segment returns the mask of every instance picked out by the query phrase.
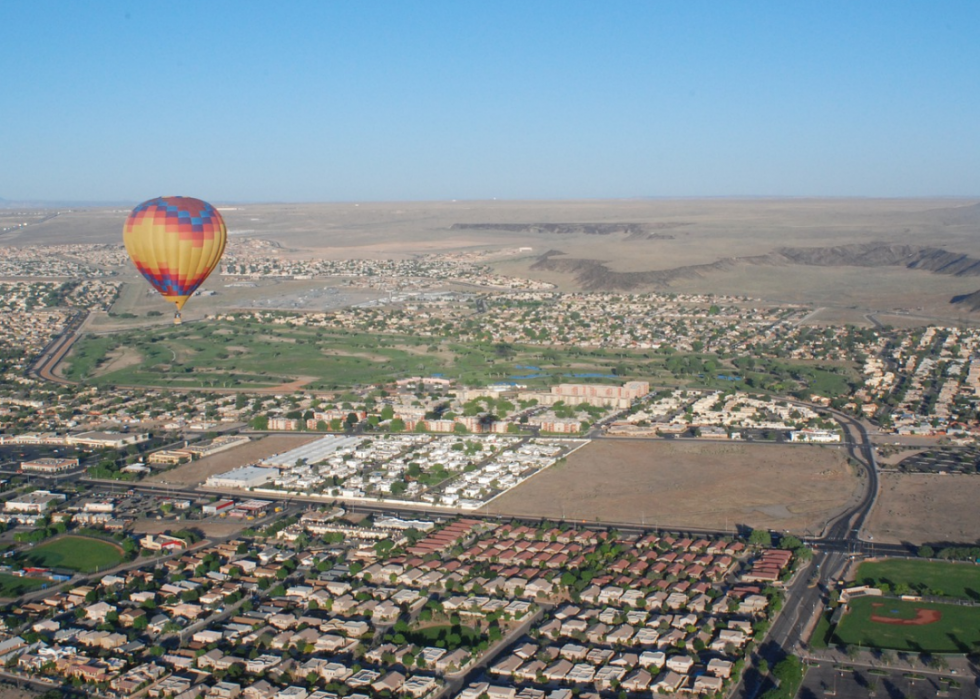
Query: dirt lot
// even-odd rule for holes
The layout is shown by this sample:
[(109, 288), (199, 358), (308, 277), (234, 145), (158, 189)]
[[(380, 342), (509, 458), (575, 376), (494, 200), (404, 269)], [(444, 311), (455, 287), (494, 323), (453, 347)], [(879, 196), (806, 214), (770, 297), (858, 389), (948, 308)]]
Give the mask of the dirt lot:
[(980, 477), (973, 475), (906, 474), (884, 473), (881, 477), (881, 488), (879, 500), (871, 516), (869, 530), (877, 541), (888, 543), (908, 542), (915, 544), (944, 542), (975, 543), (980, 537), (980, 520), (975, 516), (976, 504), (980, 498)]
[(5, 683), (0, 685), (0, 699), (33, 699), (41, 695), (41, 691), (32, 691), (19, 687), (13, 686)]
[(876, 460), (880, 466), (887, 467), (892, 467), (896, 466), (904, 460), (917, 454), (924, 453), (927, 449), (918, 449), (902, 446), (896, 447), (886, 446), (884, 447), (878, 447), (878, 451)]
[[(246, 528), (255, 525), (255, 522), (239, 519), (217, 520), (187, 520), (175, 521), (171, 520), (141, 519), (134, 522), (133, 533), (140, 535), (151, 533), (156, 534), (175, 531), (188, 527), (201, 530), (209, 537), (220, 537), (234, 535)], [(260, 523), (265, 521), (259, 519)]]
[(533, 514), (572, 519), (644, 523), (657, 527), (686, 526), (722, 529), (742, 525), (815, 533), (831, 515), (840, 511), (859, 491), (860, 482), (851, 470), (839, 448), (831, 447), (630, 440), (597, 440), (572, 455), (565, 464), (556, 465), (489, 504), (489, 511), (495, 514)]
[(195, 461), (185, 464), (171, 470), (152, 476), (146, 480), (188, 486), (203, 483), (209, 476), (222, 473), (238, 467), (254, 463), (261, 459), (296, 448), (320, 438), (323, 435), (272, 435), (254, 439), (251, 443)]

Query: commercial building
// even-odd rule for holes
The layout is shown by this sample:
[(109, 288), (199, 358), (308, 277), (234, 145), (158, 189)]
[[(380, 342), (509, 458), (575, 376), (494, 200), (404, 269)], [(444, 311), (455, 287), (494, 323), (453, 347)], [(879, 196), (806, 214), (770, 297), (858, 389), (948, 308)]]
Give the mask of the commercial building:
[(114, 448), (120, 448), (148, 441), (149, 437), (148, 433), (125, 433), (93, 431), (66, 436), (66, 443), (72, 445), (85, 446), (97, 448), (109, 447)]
[(50, 503), (64, 502), (66, 498), (65, 494), (55, 493), (44, 490), (38, 490), (25, 494), (16, 496), (6, 501), (4, 505), (5, 511), (10, 512), (33, 513), (39, 514), (43, 513)]
[(320, 439), (284, 453), (265, 458), (262, 462), (266, 466), (292, 467), (298, 462), (313, 464), (325, 460), (337, 451), (359, 442), (359, 438), (346, 436), (326, 436)]
[(224, 511), (229, 511), (234, 506), (235, 502), (234, 500), (226, 499), (221, 499), (207, 504), (202, 507), (202, 512), (207, 515), (219, 514)]
[(165, 465), (176, 465), (190, 460), (191, 456), (185, 450), (162, 450), (151, 453), (147, 459), (150, 464)]
[(175, 450), (190, 454), (192, 458), (202, 458), (228, 450), (248, 443), (251, 439), (246, 436), (223, 436), (198, 444), (191, 445), (179, 450)]
[(154, 464), (177, 464), (194, 459), (203, 458), (249, 443), (250, 439), (245, 436), (222, 436), (214, 439), (176, 449), (162, 450), (152, 453), (147, 460)]
[(250, 519), (264, 516), (273, 502), (270, 501), (251, 499), (237, 505), (229, 514), (233, 517), (249, 518)]
[(164, 550), (168, 551), (179, 550), (186, 548), (186, 542), (180, 539), (161, 534), (161, 535), (148, 534), (138, 541), (142, 547), (149, 550)]
[(838, 443), (842, 440), (839, 432), (826, 430), (795, 430), (790, 432), (790, 442), (797, 442), (820, 443)]
[(25, 433), (17, 435), (0, 435), (0, 445), (63, 445), (67, 444), (65, 436), (54, 433)]
[(43, 474), (53, 474), (62, 473), (78, 467), (79, 463), (78, 459), (57, 458), (40, 458), (29, 461), (21, 462), (21, 471), (40, 473)]
[(209, 477), (206, 482), (208, 487), (245, 489), (261, 486), (273, 480), (279, 473), (278, 469), (253, 466), (245, 466), (220, 474)]

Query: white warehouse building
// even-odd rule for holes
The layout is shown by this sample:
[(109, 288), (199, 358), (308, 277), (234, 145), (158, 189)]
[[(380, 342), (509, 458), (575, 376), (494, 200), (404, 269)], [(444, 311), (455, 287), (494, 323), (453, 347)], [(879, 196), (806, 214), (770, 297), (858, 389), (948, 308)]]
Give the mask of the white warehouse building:
[(274, 468), (266, 468), (254, 466), (245, 466), (220, 474), (215, 475), (208, 478), (205, 485), (211, 487), (245, 489), (258, 487), (271, 481), (279, 475), (279, 470)]

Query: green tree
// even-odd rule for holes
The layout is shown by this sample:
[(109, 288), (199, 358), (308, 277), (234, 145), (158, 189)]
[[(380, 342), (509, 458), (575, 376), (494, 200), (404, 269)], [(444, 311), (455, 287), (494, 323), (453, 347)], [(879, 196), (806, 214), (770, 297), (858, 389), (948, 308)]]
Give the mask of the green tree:
[(784, 535), (780, 541), (780, 548), (794, 551), (803, 546), (802, 541), (797, 537), (790, 535)]

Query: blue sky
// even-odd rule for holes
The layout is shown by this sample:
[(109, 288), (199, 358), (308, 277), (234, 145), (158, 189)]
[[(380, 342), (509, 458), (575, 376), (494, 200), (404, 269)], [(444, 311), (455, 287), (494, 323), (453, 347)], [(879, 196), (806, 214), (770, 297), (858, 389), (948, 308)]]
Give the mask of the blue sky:
[(10, 0), (0, 3), (0, 198), (140, 201), (160, 194), (187, 194), (217, 201), (308, 201), (586, 198), (701, 196), (980, 196), (980, 2), (617, 1), (287, 2), (69, 2)]

